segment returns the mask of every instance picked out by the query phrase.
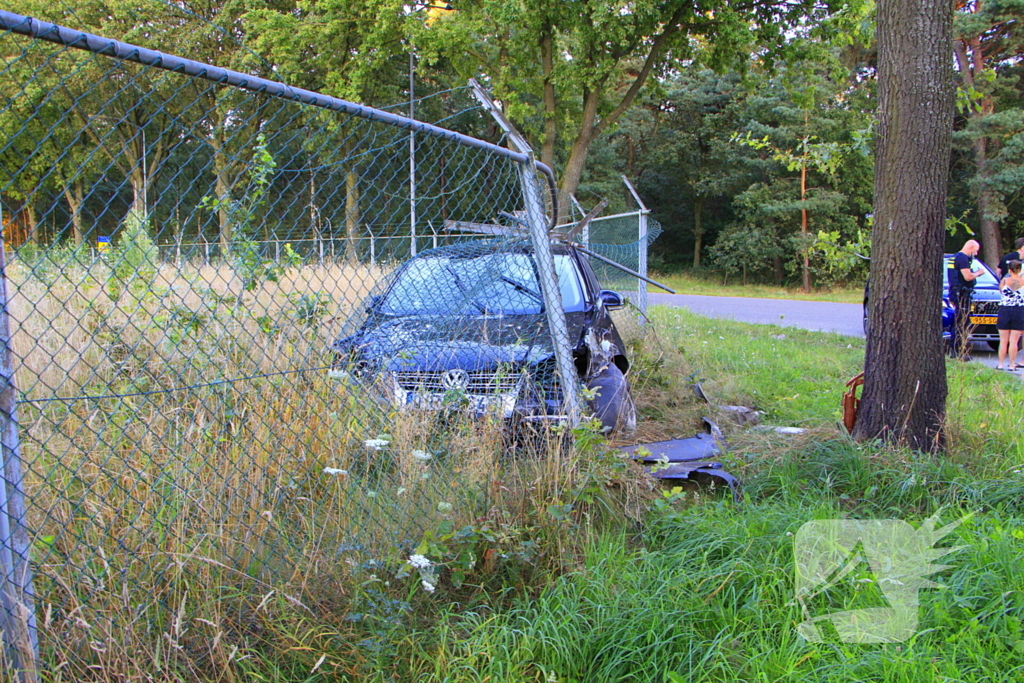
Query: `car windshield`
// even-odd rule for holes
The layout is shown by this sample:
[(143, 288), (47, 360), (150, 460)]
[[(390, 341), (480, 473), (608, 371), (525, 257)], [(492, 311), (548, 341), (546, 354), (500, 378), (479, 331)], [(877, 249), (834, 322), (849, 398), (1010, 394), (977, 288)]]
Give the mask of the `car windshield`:
[[(982, 272), (975, 281), (975, 287), (998, 287), (998, 282), (993, 272), (977, 260), (972, 260), (972, 269), (976, 269), (981, 266)], [(946, 274), (953, 266), (953, 256), (945, 258), (945, 269), (943, 272), (944, 285), (946, 280)]]
[[(512, 253), (496, 253), (466, 258), (454, 258), (446, 256), (427, 256), (410, 261), (402, 270), (379, 305), (379, 312), (391, 316), (424, 315), (479, 315), (488, 314), (521, 315), (542, 313), (542, 299), (532, 257), (526, 254)], [(555, 255), (555, 261), (564, 307), (568, 310), (579, 310), (584, 305), (584, 295), (570, 257), (566, 255)]]

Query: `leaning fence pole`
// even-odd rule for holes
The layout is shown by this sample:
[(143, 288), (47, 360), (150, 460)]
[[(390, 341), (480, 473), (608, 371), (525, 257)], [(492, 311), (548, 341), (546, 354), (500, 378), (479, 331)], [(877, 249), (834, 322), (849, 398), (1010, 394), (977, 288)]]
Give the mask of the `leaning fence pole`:
[(538, 185), (535, 163), (531, 153), (529, 161), (519, 164), (521, 181), (526, 209), (526, 218), (534, 250), (549, 331), (551, 335), (562, 388), (564, 410), (571, 426), (575, 427), (580, 420), (582, 404), (578, 384), (578, 375), (572, 359), (568, 328), (554, 266), (549, 233)]
[[(517, 151), (528, 158), (518, 162), (520, 179), (526, 211), (526, 219), (535, 256), (546, 317), (553, 345), (563, 396), (563, 408), (571, 426), (575, 427), (581, 418), (582, 405), (578, 376), (572, 357), (568, 328), (556, 274), (544, 204), (540, 194), (537, 170), (540, 166), (534, 159), (532, 149), (524, 138), (507, 119), (488, 94), (474, 79), (470, 79), (473, 94), (489, 112), (506, 134)], [(548, 176), (553, 188), (553, 176)]]
[(0, 620), (6, 664), (20, 683), (33, 683), (38, 680), (38, 636), (36, 626), (32, 573), (29, 557), (29, 541), (26, 523), (18, 423), (16, 413), (17, 402), (12, 357), (2, 211), (0, 211), (0, 470), (3, 476), (3, 484), (0, 488)]

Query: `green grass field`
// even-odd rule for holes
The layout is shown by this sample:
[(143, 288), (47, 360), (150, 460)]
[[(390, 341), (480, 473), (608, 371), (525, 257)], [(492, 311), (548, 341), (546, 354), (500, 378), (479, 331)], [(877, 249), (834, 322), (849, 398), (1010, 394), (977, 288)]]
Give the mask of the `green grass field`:
[[(810, 431), (795, 437), (726, 427), (733, 451), (723, 460), (745, 480), (743, 504), (706, 492), (652, 491), (640, 516), (622, 519), (594, 504), (579, 503), (572, 532), (579, 540), (576, 565), (464, 605), (435, 594), (438, 615), (418, 628), (403, 631), (394, 655), (379, 661), (369, 680), (594, 682), (613, 681), (893, 681), (1017, 681), (1024, 672), (1024, 534), (1021, 506), (1024, 498), (1024, 448), (1019, 434), (1024, 397), (1019, 381), (976, 366), (950, 364), (949, 452), (937, 456), (853, 442), (836, 426), (842, 385), (862, 364), (862, 342), (833, 335), (786, 330), (786, 340), (775, 340), (778, 329), (705, 319), (667, 309), (655, 309), (656, 336), (645, 341), (648, 398), (640, 401), (649, 421), (677, 421), (685, 433), (695, 415), (708, 410), (687, 396), (686, 386), (696, 375), (715, 399), (764, 409), (766, 423), (806, 426)], [(805, 617), (794, 600), (793, 535), (808, 520), (840, 518), (900, 518), (916, 526), (933, 513), (945, 524), (971, 512), (976, 514), (938, 545), (965, 547), (944, 560), (950, 567), (934, 577), (943, 587), (921, 590), (917, 634), (906, 642), (881, 644), (809, 643), (795, 629)], [(884, 598), (863, 570), (815, 607), (822, 612), (885, 605)]]
[[(689, 273), (669, 274), (654, 273), (650, 276), (657, 281), (669, 286), (680, 294), (723, 296), (736, 296), (760, 298), (806, 300), (845, 303), (861, 303), (863, 299), (863, 285), (839, 288), (817, 289), (805, 294), (798, 286), (786, 287), (758, 284), (744, 285), (733, 277), (725, 285), (719, 273), (709, 274), (704, 277), (698, 277)], [(649, 285), (648, 292), (663, 292), (660, 288)]]

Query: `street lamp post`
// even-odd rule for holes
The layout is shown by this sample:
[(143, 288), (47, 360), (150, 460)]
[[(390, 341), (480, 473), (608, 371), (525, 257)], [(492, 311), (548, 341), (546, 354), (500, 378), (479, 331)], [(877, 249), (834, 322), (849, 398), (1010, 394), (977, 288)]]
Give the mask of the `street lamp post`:
[[(416, 166), (415, 155), (416, 151), (415, 132), (410, 129), (409, 140), (409, 163), (410, 219), (410, 256), (417, 256), (416, 177)], [(415, 47), (410, 43), (409, 66), (409, 118), (415, 120), (415, 96), (414, 91), (415, 69)], [(428, 2), (419, 7), (413, 6), (413, 11), (436, 9), (447, 11), (453, 11), (453, 6), (447, 2), (442, 5), (436, 5)]]
[[(409, 141), (409, 163), (410, 185), (410, 256), (415, 257), (417, 253), (416, 222), (416, 178), (415, 155), (415, 131), (410, 128)], [(409, 66), (409, 118), (415, 120), (414, 89), (415, 67), (415, 50), (410, 45)]]

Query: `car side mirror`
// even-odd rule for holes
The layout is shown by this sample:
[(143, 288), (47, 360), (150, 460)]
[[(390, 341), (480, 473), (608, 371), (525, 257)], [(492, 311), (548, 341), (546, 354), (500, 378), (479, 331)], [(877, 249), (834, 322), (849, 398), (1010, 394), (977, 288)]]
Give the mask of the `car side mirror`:
[(620, 293), (610, 290), (602, 290), (599, 294), (598, 298), (602, 306), (608, 310), (615, 310), (623, 308), (625, 304), (623, 297)]

